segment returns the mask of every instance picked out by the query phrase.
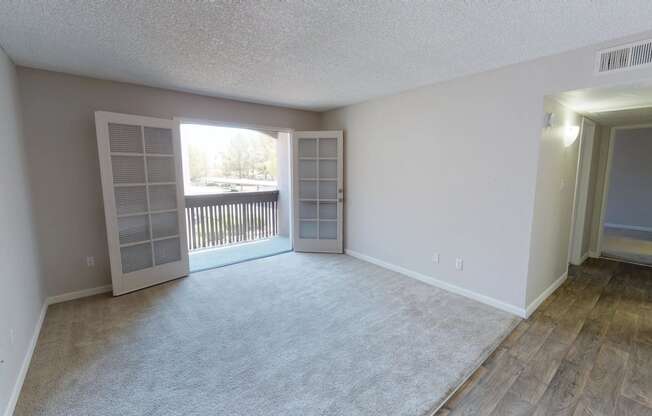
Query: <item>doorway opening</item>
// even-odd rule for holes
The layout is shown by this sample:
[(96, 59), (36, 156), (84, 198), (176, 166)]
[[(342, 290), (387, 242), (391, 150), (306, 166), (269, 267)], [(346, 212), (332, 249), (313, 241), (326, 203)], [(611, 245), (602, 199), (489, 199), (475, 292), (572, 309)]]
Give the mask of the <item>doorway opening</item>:
[(652, 266), (652, 164), (652, 86), (644, 83), (637, 84), (579, 90), (558, 94), (555, 99), (582, 117), (586, 124), (594, 126), (588, 135), (581, 135), (577, 152), (577, 175), (572, 223), (573, 227), (569, 249), (570, 264), (578, 265), (590, 257), (603, 257), (616, 260)]
[(200, 122), (182, 122), (180, 126), (185, 205), (185, 221), (188, 240), (189, 264), (191, 273), (292, 251), (290, 227), (290, 169), (289, 132), (225, 126)]
[(613, 127), (610, 137), (611, 145), (609, 149), (605, 185), (605, 200), (600, 243), (601, 252), (606, 257), (648, 265), (652, 265), (652, 124), (648, 125)]

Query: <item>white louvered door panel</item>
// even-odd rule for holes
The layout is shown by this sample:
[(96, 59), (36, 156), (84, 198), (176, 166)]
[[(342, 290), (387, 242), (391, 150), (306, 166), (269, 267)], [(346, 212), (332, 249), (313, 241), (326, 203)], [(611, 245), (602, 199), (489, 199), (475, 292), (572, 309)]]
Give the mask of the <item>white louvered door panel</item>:
[(293, 243), (295, 251), (341, 253), (343, 249), (342, 227), (343, 223), (343, 131), (298, 131), (293, 133), (294, 175), (293, 197), (294, 201), (294, 239)]
[(161, 119), (105, 112), (95, 112), (98, 147), (114, 296), (118, 295), (188, 275), (188, 254), (186, 250), (186, 231), (184, 221), (185, 202), (184, 197), (178, 124), (172, 120)]

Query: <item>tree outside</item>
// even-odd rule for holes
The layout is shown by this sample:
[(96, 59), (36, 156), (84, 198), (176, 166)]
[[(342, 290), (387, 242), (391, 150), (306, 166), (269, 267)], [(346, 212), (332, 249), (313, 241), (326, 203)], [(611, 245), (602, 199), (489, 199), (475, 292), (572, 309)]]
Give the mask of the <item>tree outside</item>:
[(276, 189), (277, 165), (276, 138), (270, 133), (244, 129), (188, 124), (181, 124), (182, 149), (186, 153), (184, 160), (190, 165), (186, 172), (191, 177), (185, 178), (186, 183), (190, 182), (192, 188), (190, 193), (214, 193), (265, 190)]

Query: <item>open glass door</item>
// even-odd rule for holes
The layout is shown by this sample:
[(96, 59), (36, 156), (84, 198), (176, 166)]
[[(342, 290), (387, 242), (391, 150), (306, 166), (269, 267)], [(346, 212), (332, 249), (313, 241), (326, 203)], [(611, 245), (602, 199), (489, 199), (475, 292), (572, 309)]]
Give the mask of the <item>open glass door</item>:
[(184, 211), (185, 207), (178, 126), (173, 120), (160, 119), (96, 111), (95, 116), (98, 146), (113, 289), (113, 294), (118, 295), (188, 275), (188, 260)]
[(342, 131), (300, 131), (293, 134), (294, 171), (293, 175), (294, 179), (293, 193), (294, 201), (293, 220), (294, 247), (295, 251), (341, 253), (343, 249), (342, 227), (343, 221), (343, 136)]

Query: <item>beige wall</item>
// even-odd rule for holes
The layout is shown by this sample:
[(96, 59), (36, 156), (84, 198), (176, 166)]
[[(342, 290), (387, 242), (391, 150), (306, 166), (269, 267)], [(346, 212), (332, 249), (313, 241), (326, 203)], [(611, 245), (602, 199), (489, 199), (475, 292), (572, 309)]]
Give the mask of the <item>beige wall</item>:
[[(18, 68), (18, 74), (21, 97), (23, 101), (27, 148), (36, 212), (36, 221), (49, 295), (56, 295), (110, 284), (108, 255), (104, 220), (94, 122), (94, 111), (100, 110), (164, 118), (181, 117), (299, 129), (314, 129), (319, 127), (320, 116), (316, 113), (207, 97), (152, 88), (24, 68)], [(95, 256), (96, 265), (93, 269), (86, 266), (86, 256)]]
[(29, 353), (29, 349), (45, 298), (45, 294), (37, 248), (25, 153), (16, 75), (14, 66), (0, 48), (0, 227), (0, 359), (4, 361), (0, 366), (0, 414), (5, 414), (5, 409), (13, 405), (18, 393), (14, 390), (25, 358)]
[[(547, 157), (540, 159), (545, 96), (568, 90), (652, 79), (652, 68), (597, 76), (593, 74), (595, 52), (601, 48), (652, 35), (645, 33), (639, 35), (429, 86), (327, 112), (323, 116), (323, 128), (345, 130), (346, 203), (345, 208), (345, 248), (440, 280), (522, 311), (538, 296), (548, 283), (559, 277), (557, 264), (567, 256), (554, 248), (550, 240), (559, 238), (558, 244), (568, 244), (568, 234), (559, 231), (553, 235), (537, 230), (542, 218), (553, 218), (551, 214), (535, 207), (535, 196), (541, 201), (558, 198), (559, 187), (537, 187), (538, 179), (554, 173), (555, 166), (546, 166)], [(465, 259), (464, 272), (455, 271), (454, 264), (458, 255)], [(536, 261), (530, 262), (530, 256), (545, 256), (545, 266)], [(440, 264), (434, 264), (431, 260), (434, 251), (441, 254)]]

